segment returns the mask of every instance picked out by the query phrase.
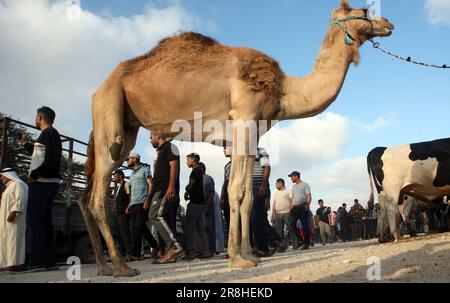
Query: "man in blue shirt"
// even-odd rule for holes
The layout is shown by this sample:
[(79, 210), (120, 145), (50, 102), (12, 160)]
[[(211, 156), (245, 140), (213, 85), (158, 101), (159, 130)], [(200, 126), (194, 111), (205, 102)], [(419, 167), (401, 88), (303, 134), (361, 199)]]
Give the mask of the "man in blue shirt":
[(132, 152), (127, 160), (128, 167), (133, 170), (130, 176), (130, 183), (131, 191), (130, 203), (127, 208), (126, 212), (130, 214), (131, 224), (131, 235), (133, 246), (133, 253), (130, 260), (143, 260), (144, 258), (141, 253), (142, 249), (142, 237), (149, 242), (150, 245), (153, 249), (152, 256), (155, 256), (159, 251), (159, 245), (152, 235), (146, 224), (150, 204), (149, 199), (149, 195), (152, 190), (153, 184), (150, 167), (140, 163), (140, 155)]

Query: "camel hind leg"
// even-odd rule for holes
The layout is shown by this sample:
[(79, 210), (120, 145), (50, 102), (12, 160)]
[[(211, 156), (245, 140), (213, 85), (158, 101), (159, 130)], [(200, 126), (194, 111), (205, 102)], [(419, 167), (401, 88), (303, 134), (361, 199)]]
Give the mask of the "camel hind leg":
[(101, 241), (97, 224), (88, 206), (89, 200), (85, 199), (82, 199), (79, 204), (81, 209), (84, 220), (85, 220), (91, 242), (95, 255), (98, 268), (98, 276), (113, 276), (113, 271), (107, 264), (104, 257), (103, 253), (103, 249)]
[(90, 210), (94, 216), (107, 245), (110, 254), (114, 269), (113, 272), (114, 276), (134, 276), (139, 273), (137, 270), (129, 268), (126, 264), (119, 251), (112, 236), (109, 223), (108, 191), (112, 173), (126, 158), (134, 145), (138, 130), (137, 128), (132, 131), (126, 133), (126, 138), (132, 137), (129, 139), (125, 140), (124, 148), (119, 156), (119, 161), (115, 162), (110, 160), (108, 151), (104, 150), (96, 153), (96, 165), (92, 203), (90, 206)]
[(113, 168), (112, 165), (100, 170), (96, 171), (96, 179), (94, 185), (94, 195), (91, 203), (89, 209), (92, 213), (102, 234), (108, 249), (113, 265), (113, 276), (134, 276), (138, 274), (137, 270), (132, 269), (127, 266), (118, 249), (112, 235), (109, 223), (109, 203), (107, 193), (107, 188), (110, 182)]
[(109, 216), (109, 195), (108, 193), (110, 185), (112, 172), (123, 162), (134, 145), (137, 137), (138, 127), (129, 127), (126, 133), (124, 129), (124, 104), (125, 102), (122, 88), (117, 85), (109, 85), (107, 81), (94, 96), (93, 105), (94, 131), (95, 145), (94, 149), (95, 157), (95, 168), (93, 176), (93, 185), (91, 201), (89, 204), (89, 209), (96, 221), (106, 243), (113, 265), (113, 272), (114, 276), (134, 276), (140, 273), (138, 270), (129, 268), (122, 257), (116, 245), (112, 235), (108, 220)]

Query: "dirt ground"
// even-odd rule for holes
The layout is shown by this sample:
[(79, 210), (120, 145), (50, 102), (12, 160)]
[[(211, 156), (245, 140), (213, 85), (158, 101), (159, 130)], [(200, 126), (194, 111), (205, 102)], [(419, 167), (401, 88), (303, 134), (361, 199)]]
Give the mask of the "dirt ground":
[[(277, 254), (269, 258), (263, 258), (261, 263), (255, 268), (243, 270), (227, 268), (227, 260), (223, 259), (223, 254), (207, 260), (181, 261), (174, 264), (156, 265), (147, 260), (129, 263), (131, 267), (140, 269), (141, 274), (135, 277), (127, 278), (97, 277), (95, 264), (81, 266), (81, 280), (76, 282), (93, 283), (104, 282), (108, 283), (113, 282), (129, 283), (134, 282), (164, 282), (187, 283), (205, 282), (212, 283), (236, 282), (241, 283), (261, 283), (339, 282), (348, 283), (352, 282), (373, 283), (367, 279), (367, 272), (376, 273), (378, 267), (381, 279), (373, 282), (450, 282), (450, 233), (419, 236), (415, 238), (406, 238), (397, 243), (378, 244), (376, 240), (348, 243), (336, 243), (323, 246), (318, 244), (307, 251), (294, 250), (290, 248), (284, 253)], [(11, 274), (7, 272), (0, 272), (0, 282), (5, 283), (30, 282), (73, 283), (67, 279), (66, 273), (70, 266), (63, 266), (60, 270), (52, 272), (43, 272), (20, 274)], [(380, 259), (379, 267), (372, 262), (368, 265), (368, 258), (373, 256)]]

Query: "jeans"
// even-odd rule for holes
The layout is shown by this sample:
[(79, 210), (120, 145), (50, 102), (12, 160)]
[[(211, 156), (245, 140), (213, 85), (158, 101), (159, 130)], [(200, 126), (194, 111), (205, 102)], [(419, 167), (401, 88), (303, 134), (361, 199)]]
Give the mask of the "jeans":
[(309, 246), (310, 242), (309, 226), (308, 217), (308, 212), (305, 207), (305, 205), (297, 205), (299, 206), (294, 206), (291, 211), (290, 216), (291, 229), (294, 230), (294, 247), (295, 247), (301, 237), (300, 233), (297, 227), (297, 220), (300, 219), (302, 225), (304, 238), (304, 245)]
[(354, 220), (353, 229), (353, 240), (357, 241), (363, 238), (363, 231), (362, 220), (360, 219), (355, 218)]
[(59, 189), (59, 183), (54, 183), (34, 182), (29, 185), (27, 212), (27, 224), (30, 242), (30, 256), (29, 261), (30, 265), (47, 266), (54, 266), (56, 263), (56, 256), (55, 237), (52, 220), (52, 214), (53, 200)]
[(278, 234), (276, 230), (270, 223), (268, 219), (267, 212), (267, 210), (265, 210), (265, 223), (264, 221), (266, 232), (266, 236), (268, 241), (268, 245), (271, 247), (278, 247), (282, 240), (282, 239), (281, 235)]
[(130, 230), (130, 215), (123, 213), (119, 214), (117, 214), (116, 219), (117, 226), (118, 232), (118, 240), (121, 254), (124, 256), (133, 254), (131, 237)]
[(196, 204), (190, 201), (187, 206), (185, 221), (185, 238), (186, 236), (185, 251), (189, 253), (195, 252), (196, 242), (197, 239), (198, 243), (198, 250), (202, 253), (210, 251), (208, 241), (208, 239), (205, 228), (205, 220), (203, 212), (206, 205)]
[(332, 240), (331, 227), (328, 223), (321, 221), (319, 221), (320, 235), (321, 239), (321, 243), (332, 243)]
[(130, 207), (131, 217), (131, 226), (132, 224), (131, 232), (132, 230), (131, 237), (133, 245), (133, 256), (137, 257), (141, 257), (142, 245), (142, 238), (144, 237), (145, 240), (147, 240), (152, 248), (159, 248), (158, 242), (154, 238), (146, 224), (147, 218), (147, 212), (143, 208), (143, 204), (135, 204)]
[(286, 224), (288, 227), (289, 231), (289, 235), (294, 235), (295, 231), (295, 230), (292, 229), (292, 226), (290, 222), (290, 214), (288, 213), (285, 213), (281, 214), (276, 214), (274, 218), (275, 227), (277, 232), (280, 237), (284, 239), (285, 238), (284, 231), (284, 225)]
[(377, 219), (368, 219), (369, 238), (369, 239), (374, 238), (376, 237), (377, 231)]
[(258, 193), (258, 191), (253, 190), (253, 203), (251, 211), (250, 220), (250, 235), (254, 237), (253, 246), (258, 248), (260, 250), (266, 252), (268, 251), (268, 242), (266, 230), (267, 213), (265, 207), (265, 197), (261, 198)]
[(208, 214), (205, 218), (206, 226), (206, 232), (207, 232), (209, 247), (212, 254), (216, 251), (216, 238), (215, 217), (215, 211), (214, 204), (212, 204), (212, 205), (208, 207)]

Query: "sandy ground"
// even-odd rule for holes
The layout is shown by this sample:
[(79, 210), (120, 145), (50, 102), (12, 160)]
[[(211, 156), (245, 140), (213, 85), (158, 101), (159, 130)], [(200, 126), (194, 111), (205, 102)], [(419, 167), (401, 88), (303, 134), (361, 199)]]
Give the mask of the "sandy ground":
[[(306, 251), (288, 249), (285, 253), (277, 254), (269, 258), (263, 258), (258, 267), (244, 270), (227, 268), (228, 261), (223, 258), (223, 254), (207, 260), (181, 261), (175, 264), (156, 265), (147, 260), (129, 263), (132, 267), (137, 268), (142, 272), (139, 276), (127, 278), (97, 277), (95, 264), (81, 266), (81, 280), (76, 282), (92, 283), (105, 282), (120, 282), (124, 283), (137, 282), (163, 282), (190, 283), (203, 282), (214, 283), (221, 282), (284, 283), (313, 282), (341, 282), (345, 283), (354, 282), (372, 282), (367, 279), (367, 272), (376, 273), (374, 263), (367, 264), (368, 258), (374, 256), (380, 259), (380, 266), (381, 282), (450, 282), (450, 233), (420, 236), (415, 238), (406, 238), (399, 243), (378, 244), (376, 240), (348, 243), (337, 243), (323, 246), (317, 245)], [(27, 282), (73, 283), (67, 279), (66, 273), (69, 266), (63, 266), (60, 270), (52, 272), (43, 272), (20, 274), (11, 274), (7, 272), (0, 272), (0, 282), (6, 283)]]

